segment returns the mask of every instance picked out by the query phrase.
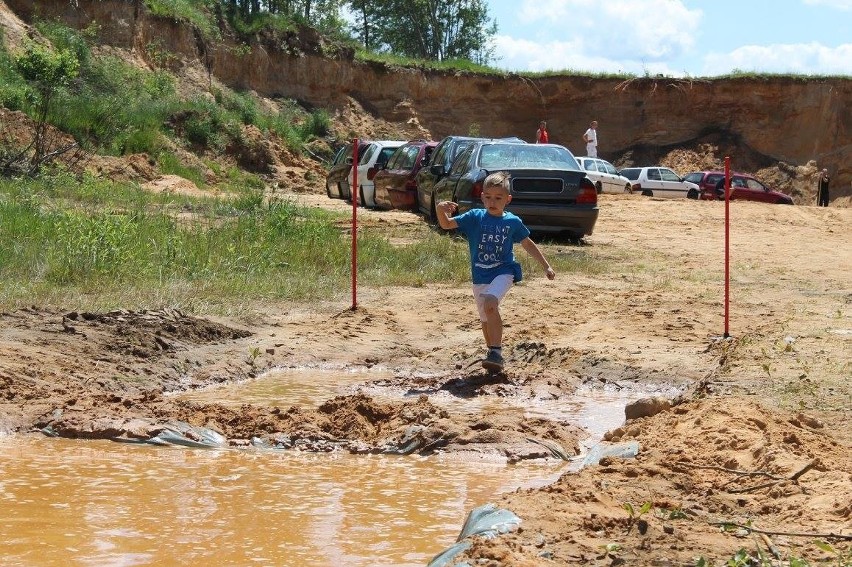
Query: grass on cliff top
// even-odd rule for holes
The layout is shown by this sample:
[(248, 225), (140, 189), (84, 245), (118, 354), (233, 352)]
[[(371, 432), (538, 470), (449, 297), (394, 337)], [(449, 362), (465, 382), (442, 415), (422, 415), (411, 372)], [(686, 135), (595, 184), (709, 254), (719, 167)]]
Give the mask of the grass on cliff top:
[[(624, 72), (594, 72), (570, 69), (551, 69), (540, 71), (508, 71), (462, 59), (440, 61), (424, 60), (365, 50), (350, 38), (345, 38), (343, 30), (326, 26), (320, 32), (354, 46), (356, 50), (356, 60), (382, 63), (388, 65), (440, 71), (459, 71), (495, 75), (517, 75), (529, 78), (571, 76), (604, 79), (660, 79), (703, 80), (724, 80), (732, 78), (774, 79), (782, 78), (806, 81), (831, 78), (850, 79), (850, 75), (823, 75), (784, 73), (770, 73), (751, 71), (735, 70), (728, 74), (719, 76), (692, 76), (687, 72), (681, 77), (655, 75), (646, 70), (643, 75)], [(217, 0), (145, 0), (145, 4), (154, 15), (171, 18), (191, 24), (208, 40), (216, 40), (221, 37), (215, 15)], [(272, 14), (264, 12), (255, 15), (249, 20), (243, 20), (236, 13), (229, 16), (230, 23), (242, 36), (250, 36), (265, 30), (294, 30), (300, 25), (309, 25), (294, 14)], [(329, 17), (328, 21), (339, 25), (339, 19)]]
[(803, 81), (826, 79), (850, 79), (848, 75), (830, 75), (775, 73), (735, 70), (725, 75), (709, 77), (691, 76), (687, 73), (680, 77), (652, 74), (648, 71), (641, 75), (624, 72), (595, 72), (571, 69), (534, 71), (510, 71), (476, 63), (465, 59), (456, 59), (441, 61), (423, 60), (386, 53), (381, 53), (365, 50), (356, 45), (355, 59), (364, 62), (380, 63), (391, 67), (395, 66), (428, 70), (452, 72), (464, 72), (474, 74), (509, 76), (517, 76), (529, 78), (566, 77), (580, 77), (597, 79), (630, 80), (642, 81), (671, 80), (679, 84), (695, 81), (699, 82), (720, 81), (735, 79), (771, 80), (784, 79)]

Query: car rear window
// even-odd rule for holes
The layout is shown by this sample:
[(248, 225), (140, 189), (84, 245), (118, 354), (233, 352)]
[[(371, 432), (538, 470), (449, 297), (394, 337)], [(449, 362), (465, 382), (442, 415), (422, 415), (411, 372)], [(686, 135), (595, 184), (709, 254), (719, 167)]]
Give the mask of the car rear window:
[(627, 168), (623, 169), (618, 172), (625, 177), (630, 180), (638, 180), (641, 169), (637, 168)]
[(413, 169), (420, 151), (420, 146), (416, 145), (408, 145), (401, 148), (401, 159), (400, 163), (396, 165), (396, 168), (409, 170)]
[(570, 152), (564, 148), (544, 145), (500, 144), (488, 144), (483, 146), (479, 158), (480, 167), (490, 170), (507, 169), (567, 169), (580, 170), (579, 165)]
[(363, 165), (368, 164), (378, 149), (378, 146), (372, 143), (363, 154), (359, 161), (359, 165)]
[(399, 148), (397, 147), (385, 147), (381, 149), (381, 150), (376, 160), (375, 164), (381, 165), (386, 164), (391, 155)]

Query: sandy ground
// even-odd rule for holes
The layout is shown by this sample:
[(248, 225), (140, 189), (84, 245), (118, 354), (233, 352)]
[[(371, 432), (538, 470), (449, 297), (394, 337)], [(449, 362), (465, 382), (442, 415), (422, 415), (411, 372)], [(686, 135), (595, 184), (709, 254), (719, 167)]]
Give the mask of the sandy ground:
[[(82, 313), (40, 306), (0, 314), (0, 434), (48, 428), (61, 436), (147, 439), (176, 419), (217, 430), (238, 446), (254, 437), (300, 450), (370, 452), (469, 453), (514, 461), (579, 455), (588, 433), (568, 424), (495, 411), (455, 416), (429, 402), (429, 393), (440, 391), (461, 397), (501, 396), (523, 399), (568, 399), (578, 388), (660, 393), (667, 398), (654, 415), (632, 419), (606, 436), (612, 442), (639, 440), (640, 452), (634, 460), (608, 458), (541, 489), (520, 491), (494, 499), (523, 519), (519, 530), (493, 539), (479, 539), (456, 560), (481, 561), (476, 565), (695, 565), (699, 556), (721, 565), (740, 551), (785, 565), (795, 558), (849, 565), (852, 533), (852, 230), (852, 209), (732, 203), (730, 337), (724, 340), (724, 204), (603, 195), (596, 233), (579, 246), (559, 241), (541, 244), (550, 261), (584, 259), (600, 269), (558, 273), (552, 283), (535, 271), (510, 293), (504, 305), (506, 373), (492, 377), (478, 368), (482, 339), (467, 285), (360, 290), (358, 309), (351, 311), (349, 295), (326, 303), (270, 305), (239, 321), (205, 319), (177, 311)], [(379, 401), (362, 392), (329, 400), (318, 408), (220, 407), (177, 401), (169, 392), (253, 377), (272, 367), (348, 367), (379, 365), (392, 369), (394, 378), (380, 385), (401, 392), (421, 392), (403, 402)], [(363, 212), (362, 219), (373, 230), (423, 221), (408, 212)], [(311, 194), (297, 196), (303, 204), (344, 209), (347, 205)], [(836, 555), (817, 546), (815, 539), (830, 544)]]

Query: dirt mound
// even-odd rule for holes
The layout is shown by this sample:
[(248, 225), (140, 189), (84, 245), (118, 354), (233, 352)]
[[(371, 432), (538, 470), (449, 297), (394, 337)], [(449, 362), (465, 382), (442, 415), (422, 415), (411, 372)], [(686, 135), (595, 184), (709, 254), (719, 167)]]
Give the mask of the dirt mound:
[(428, 129), (421, 126), (417, 117), (416, 111), (408, 101), (402, 101), (395, 106), (395, 113), (398, 120), (390, 121), (384, 120), (376, 117), (377, 113), (371, 111), (360, 102), (350, 97), (344, 107), (340, 110), (336, 111), (332, 118), (334, 132), (337, 138), (343, 140), (350, 140), (356, 137), (375, 140), (390, 139), (400, 140), (419, 139), (431, 140), (431, 134)]
[[(656, 416), (627, 422), (612, 439), (639, 441), (641, 449), (636, 459), (604, 458), (599, 465), (565, 475), (551, 486), (504, 496), (497, 504), (523, 512), (520, 532), (478, 542), (465, 556), (474, 565), (477, 559), (485, 558), (515, 565), (540, 565), (544, 556), (558, 564), (692, 565), (700, 554), (715, 562), (726, 561), (741, 549), (761, 548), (767, 556), (826, 560), (826, 553), (810, 543), (815, 539), (833, 540), (825, 536), (852, 528), (852, 474), (844, 449), (828, 437), (820, 421), (803, 414), (780, 414), (741, 399), (723, 398), (686, 403)], [(748, 527), (768, 532), (763, 535), (749, 532)]]
[[(711, 170), (724, 170), (725, 157), (731, 157), (731, 170), (753, 175), (769, 187), (791, 195), (795, 203), (801, 205), (814, 203), (816, 192), (816, 180), (818, 169), (815, 160), (799, 166), (793, 166), (784, 162), (772, 160), (750, 148), (734, 138), (717, 134), (706, 137), (698, 141), (675, 148), (644, 147), (629, 151), (614, 160), (614, 165), (619, 168), (630, 167), (655, 163), (670, 168), (682, 176), (694, 171)], [(845, 206), (842, 200), (832, 201), (832, 206)]]
[[(103, 392), (118, 391), (133, 397), (149, 391), (166, 391), (205, 383), (219, 379), (247, 374), (252, 368), (238, 364), (214, 364), (202, 373), (193, 372), (206, 360), (205, 347), (249, 337), (250, 332), (187, 315), (177, 310), (143, 311), (138, 312), (123, 310), (100, 314), (71, 312), (31, 308), (0, 314), (0, 349), (3, 353), (0, 369), (0, 398), (8, 404), (7, 412), (18, 417), (7, 424), (16, 427), (25, 426), (48, 408), (62, 407)], [(48, 349), (39, 347), (46, 344), (53, 345)]]

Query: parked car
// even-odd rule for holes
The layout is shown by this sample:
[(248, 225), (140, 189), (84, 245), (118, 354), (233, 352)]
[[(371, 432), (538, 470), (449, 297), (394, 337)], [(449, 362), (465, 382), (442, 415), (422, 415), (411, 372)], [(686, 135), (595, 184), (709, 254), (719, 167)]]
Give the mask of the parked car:
[[(793, 204), (792, 197), (784, 193), (766, 186), (755, 177), (745, 173), (733, 172), (731, 176), (731, 189), (730, 200), (743, 200), (763, 202), (778, 204)], [(684, 179), (696, 183), (700, 190), (700, 198), (704, 200), (724, 200), (724, 191), (725, 173), (721, 171), (702, 171), (689, 173)]]
[(719, 181), (724, 179), (724, 172), (718, 171), (703, 171), (699, 172), (692, 172), (684, 176), (684, 180), (694, 183), (699, 187), (699, 197), (703, 199), (705, 198), (704, 193), (708, 191), (708, 197), (715, 189), (716, 185)]
[[(337, 198), (351, 200), (351, 195), (348, 180), (348, 176), (352, 168), (353, 146), (352, 142), (346, 142), (336, 153), (326, 179), (327, 194), (329, 198)], [(368, 146), (369, 142), (365, 140), (359, 140), (359, 159)]]
[[(361, 206), (368, 207), (375, 207), (373, 178), (378, 171), (385, 166), (392, 154), (407, 141), (402, 140), (381, 140), (370, 142), (365, 150), (357, 166), (358, 186), (358, 201)], [(348, 177), (348, 183), (350, 187), (354, 187), (354, 167)]]
[(506, 171), (511, 175), (510, 186), (511, 201), (506, 209), (519, 216), (532, 231), (565, 233), (576, 240), (591, 234), (598, 216), (597, 193), (594, 185), (568, 149), (557, 144), (530, 144), (493, 140), (473, 142), (457, 157), (448, 173), (434, 187), (434, 201), (452, 200), (458, 204), (460, 213), (483, 205), (481, 199), (484, 178), (491, 172)]
[(623, 169), (618, 172), (632, 182), (632, 192), (639, 193), (644, 196), (651, 196), (673, 198), (682, 198), (699, 199), (699, 189), (697, 184), (686, 181), (669, 168), (657, 166), (637, 167)]
[(626, 177), (622, 176), (612, 164), (599, 158), (582, 156), (577, 158), (577, 160), (586, 172), (587, 176), (592, 180), (597, 190), (598, 194), (605, 193), (632, 193), (632, 184)]
[(416, 177), (416, 201), (417, 209), (424, 214), (432, 222), (436, 221), (435, 201), (433, 195), (435, 184), (448, 173), (456, 157), (473, 142), (483, 140), (483, 138), (464, 136), (447, 136), (440, 141), (432, 153), (429, 161), (418, 173)]
[(385, 168), (378, 171), (373, 178), (374, 188), (374, 199), (377, 207), (385, 209), (395, 209), (414, 210), (416, 206), (416, 175), (428, 161), (438, 143), (420, 140), (409, 142), (396, 150), (389, 160)]
[[(433, 222), (437, 221), (435, 207), (434, 190), (435, 184), (449, 172), (456, 157), (472, 143), (489, 139), (485, 138), (463, 136), (448, 136), (441, 140), (432, 154), (429, 163), (419, 171), (416, 179), (417, 189), (417, 209), (426, 215), (427, 219)], [(515, 137), (508, 137), (495, 140), (526, 144), (525, 140)]]

